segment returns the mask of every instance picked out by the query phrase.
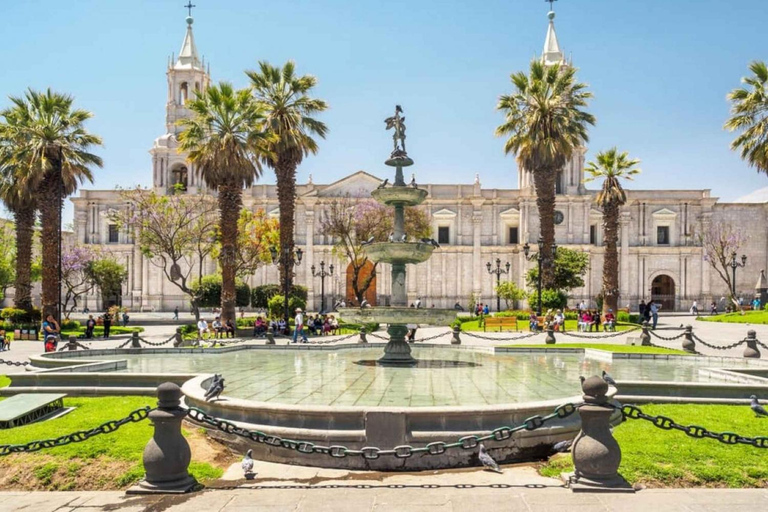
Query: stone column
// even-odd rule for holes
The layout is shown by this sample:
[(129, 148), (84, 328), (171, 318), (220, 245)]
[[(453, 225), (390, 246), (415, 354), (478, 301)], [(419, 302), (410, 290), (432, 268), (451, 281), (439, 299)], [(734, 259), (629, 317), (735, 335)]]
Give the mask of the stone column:
[(308, 305), (312, 304), (315, 310), (319, 310), (319, 297), (315, 297), (314, 290), (314, 279), (311, 272), (311, 267), (315, 264), (314, 251), (314, 234), (315, 222), (314, 201), (308, 202), (304, 201), (305, 205), (305, 215), (306, 227), (305, 242), (304, 261), (301, 265), (304, 267), (305, 281), (308, 299), (312, 298)]
[(478, 294), (482, 293), (482, 272), (483, 266), (481, 250), (482, 213), (481, 211), (474, 211), (472, 215), (473, 243), (473, 256), (472, 260), (473, 284), (473, 293)]
[[(710, 271), (711, 267), (708, 262), (703, 261), (704, 250), (702, 248), (701, 253), (702, 260), (701, 267), (702, 271), (701, 276), (701, 295), (704, 300), (708, 300), (711, 292)], [(709, 231), (711, 224), (711, 212), (702, 213), (701, 223), (702, 225), (702, 233), (706, 233)]]
[(620, 297), (625, 303), (629, 303), (631, 294), (630, 290), (629, 267), (629, 250), (630, 212), (620, 212), (621, 243), (620, 258), (620, 279), (619, 283)]

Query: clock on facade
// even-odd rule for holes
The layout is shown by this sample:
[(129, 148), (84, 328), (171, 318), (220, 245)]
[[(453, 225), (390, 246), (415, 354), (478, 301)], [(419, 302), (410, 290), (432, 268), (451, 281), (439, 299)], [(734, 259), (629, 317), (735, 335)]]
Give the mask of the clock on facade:
[(557, 210), (554, 213), (554, 220), (555, 224), (559, 225), (560, 224), (564, 221), (564, 215), (561, 211)]

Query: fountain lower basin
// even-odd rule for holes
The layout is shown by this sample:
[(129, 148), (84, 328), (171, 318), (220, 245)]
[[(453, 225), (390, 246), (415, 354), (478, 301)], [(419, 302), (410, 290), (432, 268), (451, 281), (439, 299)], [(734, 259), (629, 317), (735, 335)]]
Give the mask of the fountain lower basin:
[(405, 307), (372, 307), (370, 308), (342, 308), (338, 310), (340, 318), (349, 323), (355, 323), (404, 324), (448, 326), (455, 320), (456, 311), (452, 309), (429, 309)]

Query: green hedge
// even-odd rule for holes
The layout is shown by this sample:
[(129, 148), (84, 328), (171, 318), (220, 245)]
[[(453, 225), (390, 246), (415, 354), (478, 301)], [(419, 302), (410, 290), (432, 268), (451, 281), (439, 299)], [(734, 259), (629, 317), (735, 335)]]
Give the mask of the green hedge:
[[(219, 274), (204, 276), (200, 282), (193, 283), (192, 287), (198, 297), (198, 305), (201, 307), (217, 307), (221, 305), (222, 276)], [(236, 283), (236, 307), (247, 307), (250, 302), (250, 287), (245, 283), (238, 280)]]
[[(282, 286), (275, 284), (268, 284), (264, 285), (258, 286), (251, 290), (250, 302), (253, 308), (268, 309), (269, 305), (269, 300), (276, 295), (282, 295)], [(299, 285), (294, 285), (289, 295), (291, 297), (296, 297), (302, 299), (306, 305), (308, 298), (308, 290), (306, 287)]]

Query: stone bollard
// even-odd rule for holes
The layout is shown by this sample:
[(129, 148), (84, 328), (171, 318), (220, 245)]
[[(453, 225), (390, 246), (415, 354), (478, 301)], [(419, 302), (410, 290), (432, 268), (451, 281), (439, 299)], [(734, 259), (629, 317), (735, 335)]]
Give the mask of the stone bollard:
[(555, 336), (554, 333), (554, 326), (550, 323), (546, 325), (547, 335), (545, 339), (545, 344), (555, 344), (556, 342)]
[(126, 494), (179, 494), (189, 492), (198, 484), (188, 471), (191, 458), (190, 448), (181, 431), (181, 424), (187, 413), (180, 405), (182, 394), (180, 387), (174, 383), (166, 382), (157, 387), (158, 407), (148, 414), (154, 428), (153, 438), (147, 443), (143, 453), (143, 464), (145, 471), (145, 478), (128, 490)]
[(139, 340), (139, 334), (138, 332), (134, 332), (132, 333), (131, 342), (131, 348), (141, 348), (141, 346)]
[(460, 345), (461, 343), (460, 335), (461, 331), (461, 327), (457, 325), (453, 327), (451, 343), (453, 345)]
[(685, 328), (684, 337), (682, 344), (682, 349), (689, 353), (695, 354), (696, 352), (695, 343), (693, 339), (692, 326), (688, 324)]
[(177, 328), (175, 332), (174, 339), (173, 343), (174, 347), (180, 347), (183, 343), (183, 337), (181, 332), (181, 328)]
[(582, 382), (583, 399), (586, 404), (579, 408), (582, 426), (572, 446), (572, 457), (574, 465), (574, 472), (566, 476), (570, 489), (575, 492), (588, 491), (635, 492), (634, 490), (618, 472), (621, 459), (621, 450), (610, 429), (610, 419), (615, 411), (606, 395), (609, 389), (608, 384), (599, 376), (592, 376)]
[(277, 344), (276, 343), (274, 337), (274, 332), (272, 327), (271, 326), (267, 328), (266, 335), (266, 340), (267, 338), (266, 344), (271, 345)]
[(365, 327), (361, 327), (359, 333), (359, 339), (358, 343), (361, 344), (366, 344), (368, 343), (366, 335)]
[(743, 358), (760, 358), (761, 354), (757, 346), (756, 332), (753, 330), (749, 330), (747, 334), (746, 343), (747, 347), (745, 349), (743, 353)]
[(67, 348), (69, 351), (73, 351), (77, 349), (78, 347), (77, 337), (73, 335), (70, 335), (68, 339)]
[(650, 340), (649, 325), (647, 321), (642, 321), (642, 332), (640, 337), (642, 346), (650, 346), (651, 344)]

